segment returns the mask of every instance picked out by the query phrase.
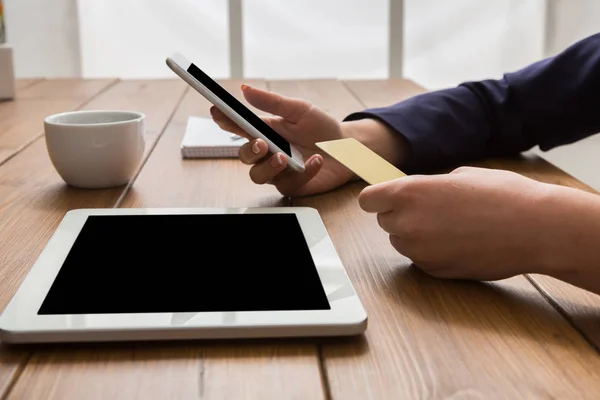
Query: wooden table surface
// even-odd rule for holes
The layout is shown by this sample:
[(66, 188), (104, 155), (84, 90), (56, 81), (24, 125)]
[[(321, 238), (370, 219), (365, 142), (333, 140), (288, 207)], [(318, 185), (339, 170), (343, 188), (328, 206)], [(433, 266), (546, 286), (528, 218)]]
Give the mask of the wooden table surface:
[[(209, 103), (179, 80), (124, 81), (112, 80), (20, 80), (16, 101), (0, 102), (0, 310), (6, 306), (67, 210), (75, 208), (104, 207), (186, 207), (311, 206), (319, 210), (370, 318), (366, 335), (348, 339), (304, 339), (248, 341), (65, 345), (14, 347), (0, 344), (0, 389), (2, 399), (387, 399), (503, 399), (507, 398), (600, 399), (600, 297), (544, 276), (520, 276), (494, 283), (483, 283), (437, 280), (409, 267), (409, 261), (394, 251), (373, 215), (362, 213), (355, 200), (364, 183), (356, 182), (331, 193), (297, 199), (282, 198), (272, 187), (253, 184), (247, 176), (248, 167), (236, 160), (181, 160), (179, 147), (188, 115), (208, 115)], [(131, 188), (86, 191), (67, 187), (52, 167), (44, 144), (42, 119), (50, 114), (71, 109), (136, 109), (145, 113), (150, 141), (143, 166)], [(376, 81), (252, 81), (248, 83), (311, 101), (339, 118), (362, 108), (389, 104), (424, 91), (418, 85), (404, 80)], [(513, 170), (539, 180), (592, 190), (539, 158), (529, 157), (510, 160), (489, 160), (478, 165)], [(242, 100), (238, 81), (222, 81), (223, 85)]]

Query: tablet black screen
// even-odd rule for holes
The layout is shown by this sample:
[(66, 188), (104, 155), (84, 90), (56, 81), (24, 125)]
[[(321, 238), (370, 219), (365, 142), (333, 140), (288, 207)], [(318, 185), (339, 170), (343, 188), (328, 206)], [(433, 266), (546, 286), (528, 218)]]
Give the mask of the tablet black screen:
[(39, 315), (126, 313), (258, 311), (301, 310), (324, 310), (330, 307), (296, 216), (296, 214), (165, 215), (89, 216), (39, 309)]

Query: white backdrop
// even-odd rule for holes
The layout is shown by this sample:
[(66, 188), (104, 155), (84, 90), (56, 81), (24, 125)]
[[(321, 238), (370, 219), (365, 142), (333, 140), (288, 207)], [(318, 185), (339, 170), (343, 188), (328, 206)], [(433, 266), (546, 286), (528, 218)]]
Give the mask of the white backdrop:
[(227, 1), (219, 0), (111, 0), (89, 1), (79, 1), (81, 53), (83, 75), (87, 77), (114, 76), (126, 78), (135, 78), (174, 77), (173, 73), (165, 66), (164, 59), (174, 51), (179, 51), (217, 77), (227, 77), (229, 73), (228, 66), (227, 27)]
[[(87, 77), (159, 78), (173, 76), (164, 64), (164, 58), (176, 49), (187, 54), (217, 78), (229, 75), (227, 41), (227, 3), (222, 0), (6, 0), (8, 40), (15, 46), (16, 72), (19, 77), (45, 76), (52, 77), (81, 75)], [(281, 78), (307, 78), (330, 77), (355, 78), (382, 78), (387, 76), (387, 58), (388, 0), (244, 0), (245, 74), (250, 77)], [(543, 11), (545, 0), (510, 0), (487, 2), (476, 0), (405, 0), (405, 74), (431, 89), (453, 85), (463, 80), (498, 76), (503, 72), (516, 68), (542, 57)], [(579, 4), (596, 0), (577, 0)]]
[[(164, 57), (176, 48), (183, 51), (217, 77), (228, 77), (226, 1), (220, 0), (5, 0), (8, 40), (14, 47), (17, 77), (100, 77), (147, 78), (171, 76), (163, 64)], [(550, 43), (551, 54), (589, 34), (600, 30), (600, 0), (503, 0), (491, 2), (476, 0), (405, 0), (406, 7), (405, 74), (431, 89), (454, 85), (464, 80), (498, 76), (542, 57), (542, 39), (545, 1), (554, 4), (556, 11)], [(339, 77), (352, 78), (379, 78), (387, 75), (387, 0), (244, 0), (246, 56), (246, 75), (255, 77), (278, 78)]]
[[(331, 77), (354, 78), (382, 78), (387, 76), (387, 60), (388, 0), (245, 0), (244, 7), (245, 75), (249, 77), (280, 78), (310, 78)], [(462, 80), (496, 76), (507, 70), (518, 68), (542, 56), (543, 14), (544, 0), (518, 0), (498, 2), (483, 2), (476, 0), (406, 0), (406, 36), (405, 67), (406, 75), (430, 88), (452, 85)], [(227, 9), (224, 0), (114, 0), (84, 1), (79, 6), (83, 75), (89, 77), (115, 76), (128, 77), (164, 77), (173, 75), (164, 66), (163, 59), (175, 49), (182, 51), (216, 77), (227, 77), (229, 73), (227, 46)]]

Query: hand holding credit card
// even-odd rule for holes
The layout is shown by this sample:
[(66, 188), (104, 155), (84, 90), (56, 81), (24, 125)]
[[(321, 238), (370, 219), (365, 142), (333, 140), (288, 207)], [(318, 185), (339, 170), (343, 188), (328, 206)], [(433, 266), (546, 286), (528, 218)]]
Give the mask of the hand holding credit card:
[(379, 155), (357, 140), (353, 138), (341, 139), (315, 143), (319, 148), (335, 159), (371, 185), (388, 181), (406, 176), (405, 174)]

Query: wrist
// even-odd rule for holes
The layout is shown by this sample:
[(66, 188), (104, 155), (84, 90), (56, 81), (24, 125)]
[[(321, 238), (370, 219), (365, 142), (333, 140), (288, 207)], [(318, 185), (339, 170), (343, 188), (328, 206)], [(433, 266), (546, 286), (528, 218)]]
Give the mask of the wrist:
[(408, 150), (409, 146), (403, 136), (399, 134), (382, 122), (371, 118), (366, 118), (353, 121), (346, 121), (341, 123), (342, 135), (345, 137), (351, 137), (357, 140), (363, 144), (395, 166), (400, 168), (407, 158)]
[(538, 206), (542, 212), (538, 217), (541, 225), (539, 229), (539, 272), (571, 283), (581, 287), (593, 285), (600, 288), (600, 197), (577, 189), (554, 185), (544, 185), (548, 188)]

